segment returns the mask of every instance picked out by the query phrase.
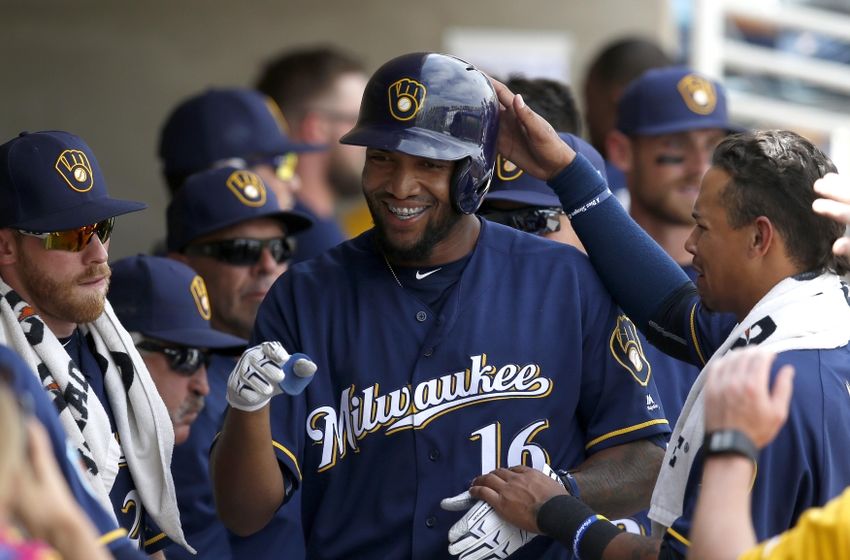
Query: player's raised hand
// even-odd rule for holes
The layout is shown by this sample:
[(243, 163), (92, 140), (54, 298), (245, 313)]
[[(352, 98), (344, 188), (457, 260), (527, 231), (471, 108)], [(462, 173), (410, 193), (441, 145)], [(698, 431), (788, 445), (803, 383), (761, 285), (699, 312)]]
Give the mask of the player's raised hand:
[(266, 406), (272, 397), (285, 391), (290, 394), (298, 394), (307, 386), (316, 370), (316, 364), (303, 354), (290, 355), (279, 342), (263, 342), (245, 351), (229, 377), (227, 387), (227, 402), (234, 408), (248, 412), (253, 412)]
[(572, 162), (576, 154), (557, 134), (551, 125), (527, 106), (521, 96), (513, 94), (508, 87), (492, 77), (490, 79), (496, 91), (501, 107), (497, 150), (500, 154), (526, 172), (542, 180), (548, 180)]
[(775, 357), (775, 353), (756, 347), (748, 347), (728, 353), (710, 367), (705, 388), (705, 432), (727, 429), (740, 430), (760, 449), (772, 441), (787, 418), (792, 391), (793, 366), (785, 365), (777, 374), (772, 391), (769, 385), (770, 370)]
[[(821, 197), (812, 202), (812, 207), (815, 212), (830, 218), (845, 225), (850, 225), (850, 180), (845, 176), (833, 173), (829, 173), (814, 183), (814, 189)], [(833, 246), (833, 253), (846, 257), (850, 257), (850, 239), (844, 237), (837, 239)]]

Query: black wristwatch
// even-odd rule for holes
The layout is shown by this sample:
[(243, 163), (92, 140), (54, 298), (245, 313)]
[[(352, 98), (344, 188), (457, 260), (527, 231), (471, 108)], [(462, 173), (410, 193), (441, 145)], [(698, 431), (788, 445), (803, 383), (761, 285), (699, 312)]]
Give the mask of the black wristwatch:
[(704, 447), (706, 456), (731, 454), (744, 456), (757, 463), (758, 453), (758, 449), (749, 437), (739, 430), (729, 429), (724, 429), (706, 434), (705, 443)]

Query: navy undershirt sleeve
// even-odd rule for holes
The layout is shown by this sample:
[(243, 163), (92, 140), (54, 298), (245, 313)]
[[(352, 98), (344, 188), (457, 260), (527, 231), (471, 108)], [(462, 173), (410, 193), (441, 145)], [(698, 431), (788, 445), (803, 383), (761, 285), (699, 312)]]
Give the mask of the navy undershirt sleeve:
[(627, 213), (615, 197), (611, 196), (605, 180), (582, 154), (578, 154), (573, 162), (547, 182), (559, 198), (594, 267), (608, 290), (620, 306), (642, 331), (646, 332), (651, 319), (655, 318), (668, 297), (691, 282), (681, 268)]

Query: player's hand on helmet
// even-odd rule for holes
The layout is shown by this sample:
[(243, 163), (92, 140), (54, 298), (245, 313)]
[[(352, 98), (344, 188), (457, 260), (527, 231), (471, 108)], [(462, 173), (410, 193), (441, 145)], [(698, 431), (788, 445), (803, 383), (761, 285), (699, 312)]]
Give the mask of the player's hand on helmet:
[(546, 464), (543, 473), (527, 467), (515, 467), (511, 469), (499, 469), (475, 479), (471, 490), (441, 501), (441, 508), (450, 511), (469, 510), (449, 531), (449, 552), (463, 560), (504, 559), (534, 538), (539, 531), (536, 522), (536, 515), (540, 505), (556, 494), (567, 493), (559, 476)]
[(550, 124), (526, 105), (520, 96), (512, 93), (507, 86), (490, 77), (502, 107), (500, 117), (497, 150), (501, 155), (528, 173), (544, 181), (550, 179), (572, 162), (575, 157), (575, 151), (562, 140)]
[[(303, 354), (290, 355), (279, 342), (264, 342), (245, 351), (229, 377), (227, 385), (227, 400), (231, 407), (248, 412), (256, 411), (267, 405), (272, 397), (281, 393), (288, 388), (287, 392), (294, 394), (301, 391), (311, 379), (316, 370), (316, 364)], [(287, 376), (292, 376), (289, 382), (285, 382)]]

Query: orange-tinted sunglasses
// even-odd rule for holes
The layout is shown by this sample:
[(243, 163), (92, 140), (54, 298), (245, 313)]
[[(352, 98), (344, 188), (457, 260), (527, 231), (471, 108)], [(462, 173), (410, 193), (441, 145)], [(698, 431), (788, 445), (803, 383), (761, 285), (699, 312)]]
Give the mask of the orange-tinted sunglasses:
[(89, 245), (95, 233), (102, 243), (106, 243), (110, 238), (114, 227), (114, 216), (105, 220), (92, 224), (73, 229), (54, 232), (34, 232), (22, 230), (17, 230), (23, 234), (42, 239), (45, 249), (52, 250), (61, 250), (75, 252), (83, 251)]

